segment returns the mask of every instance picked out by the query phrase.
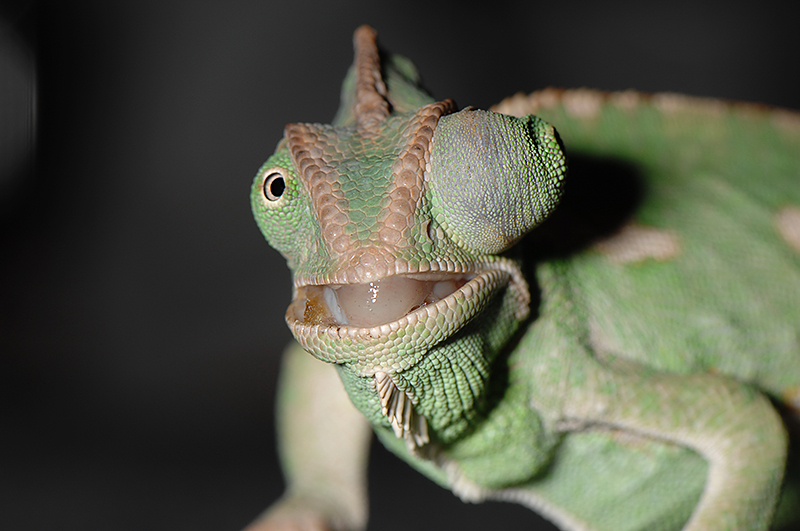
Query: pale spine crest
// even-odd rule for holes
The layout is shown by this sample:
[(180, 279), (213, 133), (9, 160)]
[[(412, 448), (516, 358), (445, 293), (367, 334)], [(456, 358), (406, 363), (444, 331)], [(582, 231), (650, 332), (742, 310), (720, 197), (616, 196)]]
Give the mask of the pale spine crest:
[(424, 416), (417, 414), (413, 407), (412, 398), (408, 393), (399, 390), (389, 375), (381, 370), (374, 374), (376, 392), (379, 396), (382, 414), (387, 417), (396, 436), (406, 442), (407, 449), (413, 454), (417, 454), (417, 450), (429, 442), (427, 422)]

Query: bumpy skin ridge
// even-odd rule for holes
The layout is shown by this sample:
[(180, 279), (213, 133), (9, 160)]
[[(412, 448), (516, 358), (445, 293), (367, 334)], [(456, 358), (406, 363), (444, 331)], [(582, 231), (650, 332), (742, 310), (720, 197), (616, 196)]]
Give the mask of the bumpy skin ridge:
[(358, 72), (356, 86), (356, 100), (355, 111), (360, 128), (366, 131), (376, 132), (380, 124), (390, 113), (389, 107), (386, 97), (387, 90), (381, 75), (380, 59), (377, 48), (375, 32), (369, 28), (362, 28), (354, 34), (354, 46), (356, 54), (356, 67)]

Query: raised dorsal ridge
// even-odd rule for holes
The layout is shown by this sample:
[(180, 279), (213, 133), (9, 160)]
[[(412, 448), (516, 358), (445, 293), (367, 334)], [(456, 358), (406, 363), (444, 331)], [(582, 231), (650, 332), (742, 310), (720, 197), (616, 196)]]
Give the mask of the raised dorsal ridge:
[(355, 114), (358, 126), (367, 130), (375, 130), (381, 122), (390, 115), (390, 109), (386, 96), (387, 90), (381, 74), (380, 56), (378, 50), (375, 30), (369, 26), (363, 25), (356, 30), (354, 34), (356, 81)]

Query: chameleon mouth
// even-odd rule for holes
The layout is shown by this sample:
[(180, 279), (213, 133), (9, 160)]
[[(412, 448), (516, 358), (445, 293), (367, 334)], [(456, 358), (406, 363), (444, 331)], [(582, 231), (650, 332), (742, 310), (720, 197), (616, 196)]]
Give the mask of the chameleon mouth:
[(499, 260), (480, 272), (433, 272), (402, 274), (383, 278), (377, 282), (358, 284), (312, 284), (296, 287), (294, 298), (286, 312), (286, 322), (294, 336), (303, 348), (321, 360), (338, 364), (350, 363), (365, 376), (370, 376), (380, 369), (393, 372), (404, 370), (414, 365), (434, 346), (456, 333), (478, 316), (501, 290), (509, 289), (516, 302), (516, 320), (527, 317), (529, 300), (527, 285), (511, 261)]
[(476, 278), (477, 274), (456, 274), (440, 272), (390, 276), (376, 281), (362, 284), (343, 284), (300, 286), (286, 316), (303, 325), (342, 326), (361, 328), (369, 328), (393, 322), (422, 308), (448, 298)]

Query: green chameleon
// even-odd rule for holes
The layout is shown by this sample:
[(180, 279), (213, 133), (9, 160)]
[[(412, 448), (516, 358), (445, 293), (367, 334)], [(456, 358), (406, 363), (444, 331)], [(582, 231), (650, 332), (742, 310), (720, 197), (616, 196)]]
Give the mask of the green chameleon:
[(276, 150), (259, 171), (252, 186), (252, 210), (265, 239), (285, 257), (294, 277), (293, 298), (285, 318), (297, 342), (285, 355), (278, 409), (281, 457), (288, 485), (286, 494), (247, 530), (364, 529), (367, 517), (365, 469), (371, 427), (383, 444), (424, 474), (467, 501), (506, 500), (524, 504), (567, 530), (765, 530), (776, 517), (785, 525), (800, 497), (791, 473), (783, 486), (789, 442), (787, 427), (800, 411), (800, 116), (790, 112), (673, 95), (550, 90), (509, 99), (492, 111), (457, 109), (451, 100), (437, 102), (421, 89), (415, 67), (404, 57), (379, 55), (374, 30), (365, 26), (355, 31), (355, 61), (344, 82), (341, 105), (333, 125), (289, 124)]

